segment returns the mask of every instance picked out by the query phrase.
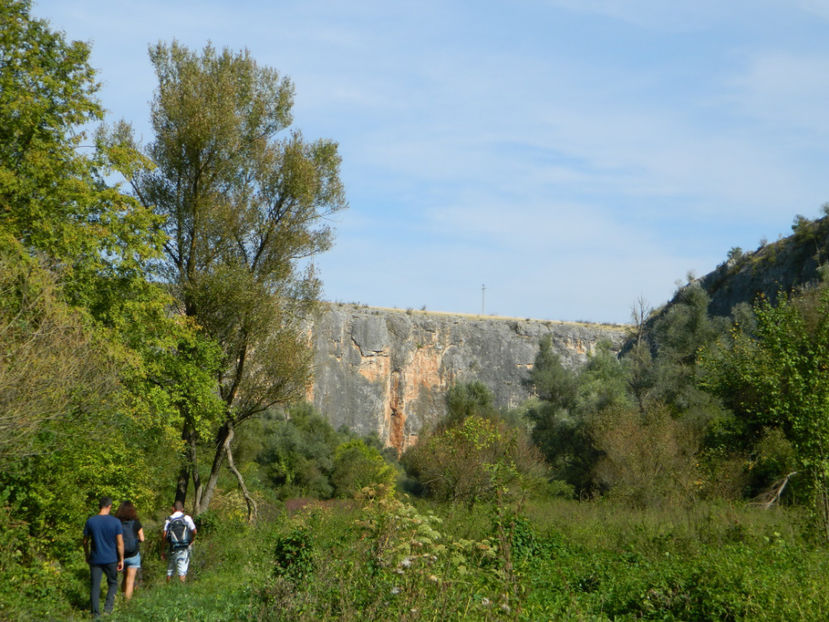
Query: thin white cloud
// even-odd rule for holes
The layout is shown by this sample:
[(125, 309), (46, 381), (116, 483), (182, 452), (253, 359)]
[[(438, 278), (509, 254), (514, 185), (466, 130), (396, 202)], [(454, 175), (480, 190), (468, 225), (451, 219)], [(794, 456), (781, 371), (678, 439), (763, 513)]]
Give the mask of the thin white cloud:
[(547, 0), (549, 5), (575, 12), (593, 14), (649, 29), (676, 31), (693, 31), (703, 29), (734, 15), (746, 15), (757, 9), (760, 5), (769, 3), (761, 0), (731, 0), (727, 2), (720, 0), (696, 0), (692, 2), (666, 2), (662, 0), (629, 0), (625, 2), (614, 0)]
[(803, 10), (818, 16), (825, 20), (829, 20), (829, 0), (796, 0), (793, 4)]
[(747, 113), (778, 128), (792, 130), (802, 130), (823, 135), (819, 140), (825, 140), (829, 130), (829, 79), (829, 55), (797, 54), (787, 51), (766, 51), (751, 58), (743, 74), (734, 78), (732, 83), (734, 104)]
[(147, 133), (148, 106), (155, 84), (146, 45), (175, 37), (195, 49), (211, 39), (218, 47), (249, 48), (256, 59), (293, 78), (297, 88), (295, 120), (308, 138), (326, 136), (339, 141), (351, 210), (338, 216), (337, 246), (319, 261), (330, 297), (380, 304), (475, 312), (482, 280), (491, 288), (493, 311), (562, 319), (625, 320), (631, 302), (641, 294), (658, 305), (690, 268), (701, 274), (715, 266), (731, 245), (746, 248), (787, 229), (794, 213), (814, 213), (825, 199), (829, 50), (825, 41), (815, 38), (815, 16), (827, 17), (829, 1), (738, 0), (667, 3), (660, 0), (547, 0), (477, 4), (304, 1), (279, 3), (202, 1), (123, 3), (98, 0), (36, 2), (35, 9), (73, 37), (93, 40), (93, 64), (101, 69), (103, 104)]

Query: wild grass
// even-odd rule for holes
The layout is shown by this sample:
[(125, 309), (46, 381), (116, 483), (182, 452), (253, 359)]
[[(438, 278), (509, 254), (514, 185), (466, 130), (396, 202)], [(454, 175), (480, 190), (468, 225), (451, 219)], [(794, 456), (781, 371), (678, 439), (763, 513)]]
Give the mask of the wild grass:
[[(188, 583), (164, 583), (164, 564), (148, 550), (141, 584), (131, 603), (118, 602), (113, 620), (163, 621), (208, 620), (626, 620), (814, 620), (829, 617), (827, 546), (814, 538), (809, 516), (790, 508), (761, 509), (747, 505), (707, 502), (681, 507), (639, 510), (613, 500), (573, 501), (559, 499), (529, 502), (520, 509), (492, 505), (460, 506), (378, 496), (355, 502), (311, 505), (295, 513), (279, 512), (272, 520), (250, 527), (240, 520), (213, 517), (197, 541)], [(75, 605), (74, 620), (87, 617)]]

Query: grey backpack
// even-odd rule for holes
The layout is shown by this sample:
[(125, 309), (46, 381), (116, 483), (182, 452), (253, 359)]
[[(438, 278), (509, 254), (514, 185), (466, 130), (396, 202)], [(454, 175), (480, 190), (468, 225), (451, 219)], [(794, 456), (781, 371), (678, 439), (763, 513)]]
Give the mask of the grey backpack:
[(192, 531), (186, 521), (184, 516), (180, 516), (175, 518), (169, 517), (166, 537), (171, 549), (175, 550), (187, 548), (190, 544), (192, 540)]

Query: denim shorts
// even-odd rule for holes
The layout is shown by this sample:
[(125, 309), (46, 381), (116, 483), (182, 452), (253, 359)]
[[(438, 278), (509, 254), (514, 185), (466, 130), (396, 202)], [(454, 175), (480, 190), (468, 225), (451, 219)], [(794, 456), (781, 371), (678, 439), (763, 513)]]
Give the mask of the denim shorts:
[(134, 556), (128, 557), (124, 559), (124, 567), (125, 569), (130, 567), (141, 568), (141, 559), (140, 552), (137, 552)]

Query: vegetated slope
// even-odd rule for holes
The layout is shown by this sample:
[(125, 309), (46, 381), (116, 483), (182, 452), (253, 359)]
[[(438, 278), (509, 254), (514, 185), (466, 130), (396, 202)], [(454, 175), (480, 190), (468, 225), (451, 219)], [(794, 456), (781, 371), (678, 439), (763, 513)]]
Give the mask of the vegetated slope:
[(818, 281), (820, 266), (829, 260), (829, 216), (813, 221), (798, 216), (792, 227), (794, 234), (772, 243), (763, 244), (753, 253), (744, 253), (738, 248), (732, 249), (727, 260), (698, 281), (710, 296), (709, 314), (727, 316), (736, 304), (754, 302), (758, 294), (763, 294), (774, 303), (780, 290), (785, 292)]

